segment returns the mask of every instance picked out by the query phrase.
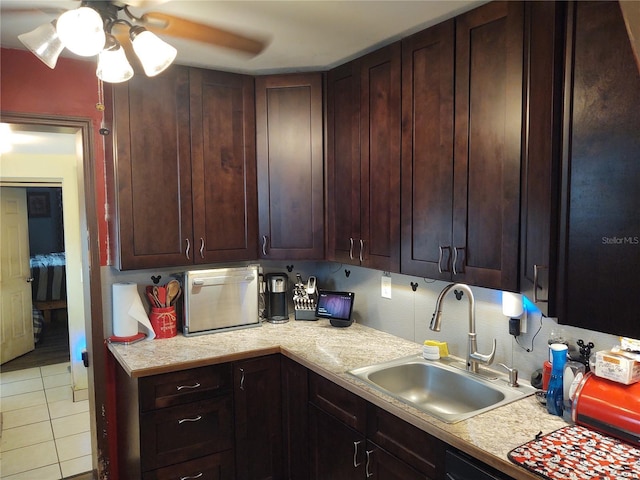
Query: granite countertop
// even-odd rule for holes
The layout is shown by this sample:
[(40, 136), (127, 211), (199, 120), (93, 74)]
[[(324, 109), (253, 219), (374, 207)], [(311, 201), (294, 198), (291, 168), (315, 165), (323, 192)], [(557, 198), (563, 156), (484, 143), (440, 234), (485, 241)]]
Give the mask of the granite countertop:
[(540, 432), (546, 434), (567, 425), (560, 417), (549, 415), (533, 396), (500, 407), (454, 424), (448, 424), (399, 401), (369, 386), (346, 372), (352, 369), (421, 353), (422, 345), (358, 324), (345, 328), (334, 328), (325, 320), (307, 322), (293, 320), (283, 324), (262, 323), (262, 326), (190, 337), (178, 336), (168, 339), (144, 341), (129, 345), (109, 344), (109, 349), (122, 367), (132, 377), (141, 377), (275, 353), (280, 353), (438, 438), (517, 479), (541, 479), (513, 463), (507, 458), (508, 451), (533, 439)]

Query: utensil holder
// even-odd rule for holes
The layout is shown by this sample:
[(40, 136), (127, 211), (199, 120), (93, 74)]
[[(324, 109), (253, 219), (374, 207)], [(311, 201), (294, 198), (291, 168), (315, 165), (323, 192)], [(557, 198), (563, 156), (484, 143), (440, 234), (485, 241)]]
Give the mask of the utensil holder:
[(177, 335), (177, 323), (175, 306), (170, 306), (168, 307), (152, 307), (149, 318), (152, 326), (156, 335), (155, 339), (164, 339), (173, 337)]

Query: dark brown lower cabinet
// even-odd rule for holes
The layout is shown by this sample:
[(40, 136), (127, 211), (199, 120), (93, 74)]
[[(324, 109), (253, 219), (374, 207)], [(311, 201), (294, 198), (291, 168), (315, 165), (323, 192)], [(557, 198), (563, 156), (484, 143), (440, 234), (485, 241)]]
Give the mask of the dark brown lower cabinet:
[(159, 469), (143, 474), (142, 480), (189, 480), (193, 479), (202, 480), (225, 480), (234, 479), (234, 456), (232, 450), (219, 453)]
[(231, 480), (236, 479), (259, 480), (345, 480), (374, 478), (380, 480), (434, 480), (444, 478), (446, 443), (404, 421), (283, 355), (275, 354), (234, 362), (132, 379), (121, 367), (116, 366), (117, 412), (117, 452), (114, 470), (120, 480), (139, 478), (143, 480)]
[(332, 479), (337, 480), (349, 480), (359, 478), (365, 478), (365, 438), (363, 434), (356, 431), (312, 404), (309, 408), (310, 473), (310, 478), (314, 480)]
[(241, 480), (282, 479), (283, 473), (282, 425), (280, 379), (280, 355), (271, 355), (233, 363), (234, 387), (236, 467), (236, 479)]
[(375, 478), (382, 480), (436, 480), (444, 477), (444, 463), (446, 444), (427, 433), (403, 421), (328, 380), (314, 373), (309, 373), (309, 431), (311, 480)]

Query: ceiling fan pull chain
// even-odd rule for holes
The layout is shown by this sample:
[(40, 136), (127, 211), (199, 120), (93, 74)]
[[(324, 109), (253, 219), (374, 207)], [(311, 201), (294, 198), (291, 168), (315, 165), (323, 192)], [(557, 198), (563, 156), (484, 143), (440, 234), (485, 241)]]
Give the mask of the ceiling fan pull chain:
[(99, 77), (98, 80), (98, 101), (95, 106), (96, 110), (103, 112), (105, 110), (104, 99), (103, 82)]

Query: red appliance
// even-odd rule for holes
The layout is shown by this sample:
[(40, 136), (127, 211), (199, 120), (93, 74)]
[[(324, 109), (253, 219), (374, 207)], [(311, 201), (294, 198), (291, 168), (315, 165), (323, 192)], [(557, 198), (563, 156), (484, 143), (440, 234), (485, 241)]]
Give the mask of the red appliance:
[(574, 422), (625, 441), (640, 447), (640, 382), (628, 385), (598, 377), (590, 371), (583, 378), (577, 388), (573, 403), (572, 416)]

